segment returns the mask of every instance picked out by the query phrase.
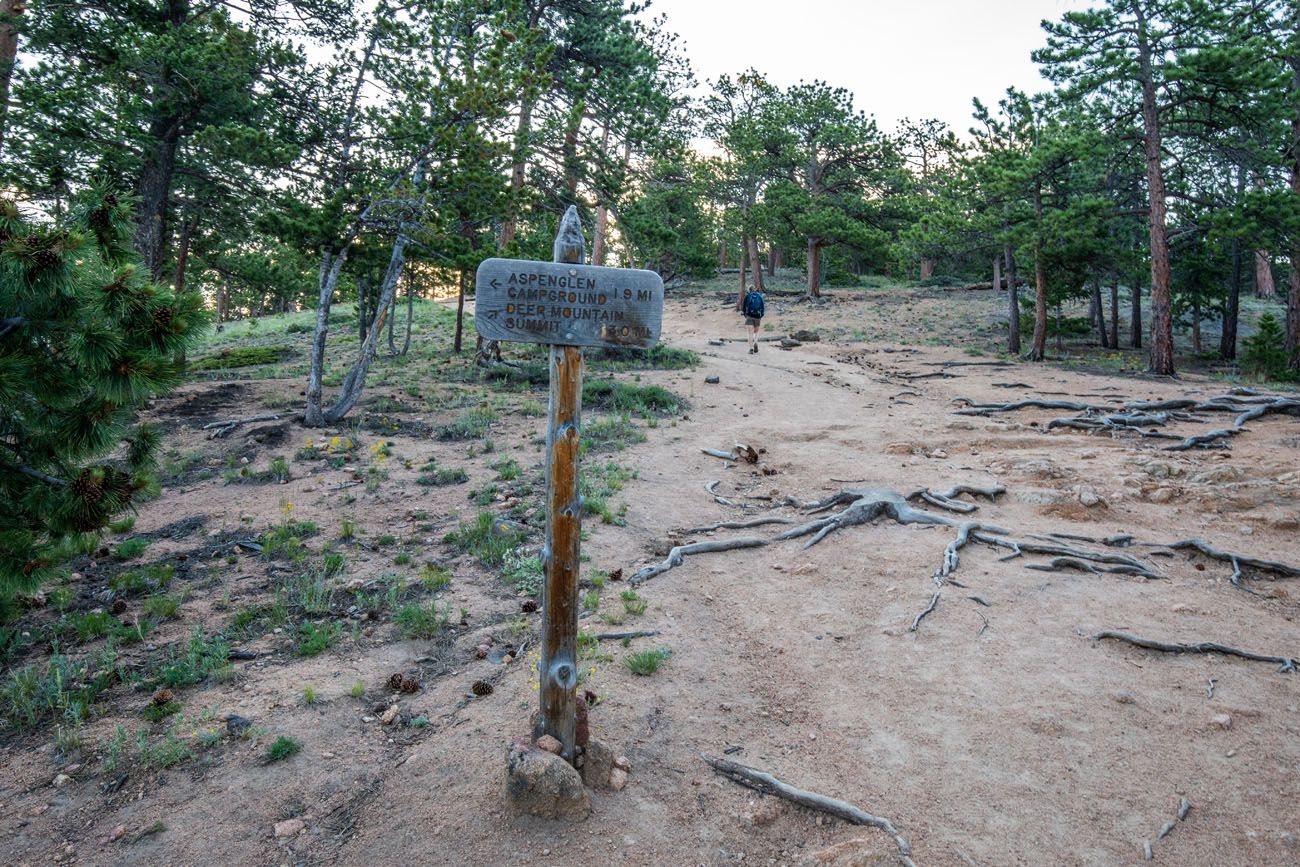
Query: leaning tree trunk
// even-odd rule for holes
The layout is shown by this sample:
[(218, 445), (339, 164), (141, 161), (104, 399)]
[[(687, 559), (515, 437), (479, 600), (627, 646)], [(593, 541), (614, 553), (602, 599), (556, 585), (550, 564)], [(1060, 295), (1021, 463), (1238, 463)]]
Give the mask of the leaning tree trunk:
[(408, 275), (407, 291), (407, 314), (405, 328), (404, 342), (399, 354), (403, 356), (407, 355), (411, 344), (413, 325), (413, 306), (415, 290), (415, 282), (412, 275)]
[(362, 394), (369, 368), (375, 356), (384, 322), (393, 305), (397, 284), (405, 263), (405, 251), (410, 239), (400, 231), (395, 241), (389, 264), (382, 283), (379, 296), (374, 305), (375, 315), (357, 360), (344, 378), (336, 403), (324, 415), (325, 421), (330, 424), (337, 423), (352, 409)]
[(1019, 355), (1021, 350), (1020, 317), (1016, 267), (1013, 253), (1011, 248), (1008, 244), (1004, 250), (1004, 255), (1006, 264), (1009, 318), (1008, 351), (1011, 355)]
[[(395, 290), (393, 301), (390, 306), (387, 318), (387, 339), (389, 354), (395, 357), (397, 353), (395, 341), (396, 339), (395, 327), (397, 304), (397, 294)], [(407, 276), (408, 294), (409, 296), (409, 273)]]
[(319, 427), (326, 424), (321, 402), (323, 375), (323, 364), (328, 332), (329, 312), (335, 290), (346, 259), (351, 239), (347, 243), (341, 245), (337, 251), (326, 248), (322, 249), (318, 285), (318, 299), (309, 370), (309, 376), (304, 417), (304, 424), (309, 427)]
[(1150, 371), (1162, 375), (1175, 375), (1170, 264), (1167, 231), (1167, 200), (1163, 172), (1161, 131), (1146, 19), (1138, 14), (1138, 56), (1142, 95), (1143, 140), (1145, 152), (1149, 205), (1149, 231), (1151, 270), (1151, 328)]

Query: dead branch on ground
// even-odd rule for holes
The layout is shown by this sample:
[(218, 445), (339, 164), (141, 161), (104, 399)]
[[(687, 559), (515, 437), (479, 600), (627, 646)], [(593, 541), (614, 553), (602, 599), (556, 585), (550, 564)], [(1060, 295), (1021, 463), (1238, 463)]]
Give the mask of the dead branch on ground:
[[(771, 524), (788, 524), (793, 523), (793, 519), (785, 517), (773, 516), (766, 516), (743, 521), (722, 521), (685, 530), (686, 533), (697, 533), (708, 532), (720, 529), (744, 529)], [(723, 503), (729, 506), (730, 503)]]
[(717, 772), (740, 784), (765, 794), (775, 796), (799, 805), (835, 816), (855, 825), (865, 825), (884, 830), (892, 836), (899, 851), (908, 864), (912, 864), (910, 846), (888, 819), (868, 813), (845, 801), (804, 790), (783, 782), (766, 772), (725, 759), (701, 753), (701, 758)]
[(921, 620), (936, 609), (940, 597), (940, 593), (936, 591), (932, 596), (927, 607), (916, 615), (908, 631), (914, 632), (918, 631)]
[(1201, 642), (1189, 644), (1177, 643), (1167, 643), (1122, 632), (1107, 630), (1095, 634), (1090, 638), (1097, 640), (1108, 638), (1128, 643), (1138, 647), (1164, 652), (1201, 654), (1214, 653), (1234, 656), (1248, 660), (1274, 663), (1280, 665), (1280, 672), (1287, 673), (1295, 670), (1295, 662), (1293, 657), (1278, 656), (1262, 654), (1212, 642)]
[(281, 414), (261, 414), (258, 415), (240, 418), (214, 421), (204, 425), (201, 430), (213, 430), (208, 438), (221, 438), (235, 428), (245, 424), (263, 421), (279, 420)]
[(767, 539), (756, 537), (742, 537), (740, 538), (699, 542), (673, 547), (667, 557), (659, 563), (649, 565), (634, 573), (628, 580), (629, 585), (636, 586), (682, 564), (684, 556), (757, 547), (769, 544)]

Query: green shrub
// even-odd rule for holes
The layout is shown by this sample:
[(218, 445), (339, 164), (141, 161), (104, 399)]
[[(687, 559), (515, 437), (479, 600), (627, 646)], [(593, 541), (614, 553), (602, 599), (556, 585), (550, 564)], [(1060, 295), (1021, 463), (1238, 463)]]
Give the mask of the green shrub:
[(289, 736), (281, 735), (267, 747), (266, 758), (268, 762), (274, 762), (286, 759), (301, 751), (302, 745), (295, 739)]
[(396, 615), (395, 621), (406, 638), (435, 639), (450, 624), (450, 603), (446, 604), (441, 612), (438, 612), (436, 601), (425, 606), (412, 603), (403, 606)]
[(1255, 376), (1275, 380), (1295, 379), (1296, 373), (1288, 370), (1288, 359), (1285, 346), (1285, 334), (1281, 325), (1271, 312), (1265, 312), (1258, 321), (1256, 334), (1244, 339), (1240, 363), (1244, 371)]
[(632, 674), (640, 676), (650, 676), (657, 672), (662, 663), (671, 655), (671, 650), (667, 647), (634, 652), (625, 657), (623, 661), (625, 666)]
[(321, 626), (311, 622), (305, 622), (300, 626), (298, 631), (299, 639), (295, 647), (295, 653), (300, 656), (309, 657), (315, 656), (336, 644), (341, 636), (342, 629), (338, 624), (332, 623)]
[(239, 346), (223, 349), (215, 354), (193, 360), (189, 364), (189, 370), (194, 371), (217, 370), (275, 364), (292, 354), (292, 348), (287, 346)]
[(480, 512), (473, 523), (462, 523), (458, 530), (446, 535), (443, 541), (454, 545), (476, 557), (486, 565), (497, 566), (501, 564), (508, 553), (520, 545), (525, 537), (524, 533), (513, 528), (511, 524), (496, 518), (491, 512)]

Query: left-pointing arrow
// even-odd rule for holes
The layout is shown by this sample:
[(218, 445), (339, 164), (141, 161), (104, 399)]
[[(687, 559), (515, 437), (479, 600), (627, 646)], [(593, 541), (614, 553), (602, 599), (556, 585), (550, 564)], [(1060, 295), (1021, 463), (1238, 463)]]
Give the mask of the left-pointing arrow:
[(499, 281), (494, 277), (490, 282), (490, 286), (495, 289), (499, 289), (500, 287)]

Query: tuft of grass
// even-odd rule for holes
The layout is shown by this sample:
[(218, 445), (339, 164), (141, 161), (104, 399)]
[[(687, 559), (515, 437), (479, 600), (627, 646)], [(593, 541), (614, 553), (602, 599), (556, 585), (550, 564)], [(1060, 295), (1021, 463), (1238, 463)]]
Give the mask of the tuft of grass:
[(342, 630), (337, 624), (333, 623), (321, 626), (311, 622), (304, 622), (298, 630), (299, 639), (295, 647), (295, 653), (300, 656), (309, 657), (316, 656), (334, 645), (340, 639)]
[(493, 422), (497, 421), (498, 413), (490, 407), (476, 407), (462, 413), (452, 421), (436, 428), (434, 434), (437, 439), (444, 440), (466, 440), (481, 439), (487, 435)]
[(629, 589), (621, 592), (620, 597), (623, 602), (625, 611), (628, 615), (635, 616), (639, 616), (645, 612), (647, 605), (646, 601), (640, 597), (635, 590)]
[(290, 346), (239, 346), (221, 350), (216, 354), (188, 361), (188, 371), (220, 370), (242, 367), (268, 365), (278, 363), (293, 352)]
[(420, 581), (427, 590), (438, 591), (446, 588), (451, 584), (452, 576), (449, 570), (439, 565), (429, 563), (422, 567), (420, 573)]
[(129, 560), (140, 556), (148, 547), (150, 543), (148, 540), (138, 537), (120, 542), (113, 550), (113, 555), (122, 560)]
[(582, 448), (584, 452), (595, 451), (622, 450), (630, 444), (644, 442), (645, 435), (627, 413), (616, 415), (603, 416), (582, 427)]
[(483, 563), (490, 566), (498, 566), (502, 564), (507, 554), (519, 546), (525, 538), (525, 534), (514, 529), (508, 522), (502, 521), (489, 512), (480, 512), (473, 523), (462, 523), (458, 529), (443, 538), (446, 543), (454, 545), (478, 558)]
[(108, 524), (108, 529), (115, 534), (119, 534), (127, 532), (134, 527), (137, 518), (133, 515), (127, 515), (120, 519), (113, 521)]
[(164, 590), (170, 583), (175, 573), (175, 567), (170, 564), (159, 563), (120, 572), (109, 580), (109, 588), (120, 593), (133, 595)]
[(507, 584), (514, 587), (517, 592), (531, 596), (535, 596), (541, 591), (544, 580), (542, 561), (538, 555), (526, 553), (521, 549), (516, 549), (508, 554), (503, 561), (502, 578)]
[(290, 736), (282, 735), (269, 745), (266, 751), (266, 758), (268, 762), (277, 762), (288, 758), (301, 751), (302, 747), (300, 742)]
[(633, 674), (639, 676), (650, 676), (656, 673), (662, 664), (671, 654), (671, 648), (658, 648), (630, 653), (623, 660), (624, 666)]
[(434, 639), (450, 624), (450, 603), (446, 604), (440, 613), (435, 602), (431, 602), (426, 606), (411, 603), (403, 606), (396, 614), (395, 620), (405, 638)]
[(173, 700), (161, 705), (150, 704), (144, 708), (143, 716), (151, 722), (158, 722), (180, 711), (183, 707), (180, 703)]
[(639, 385), (611, 379), (595, 379), (583, 382), (583, 406), (620, 413), (635, 413), (644, 417), (661, 416), (675, 414), (686, 408), (686, 401), (661, 386), (653, 385)]
[(358, 679), (351, 688), (350, 691), (351, 696), (355, 698), (362, 698), (365, 693), (365, 686), (363, 681)]
[(188, 686), (201, 681), (214, 671), (226, 665), (228, 657), (228, 646), (222, 636), (207, 637), (200, 626), (195, 628), (179, 653), (175, 647), (170, 648), (163, 659), (157, 660), (150, 654), (147, 668), (153, 674), (140, 681), (151, 688), (162, 686), (176, 687)]
[(145, 612), (161, 620), (167, 620), (175, 617), (179, 608), (179, 601), (174, 597), (164, 594), (159, 594), (145, 599), (143, 605)]
[(469, 476), (466, 470), (462, 468), (439, 468), (429, 472), (421, 473), (416, 480), (417, 484), (424, 486), (443, 486), (461, 484), (469, 481)]
[(304, 703), (309, 706), (317, 703), (318, 697), (317, 693), (313, 686), (309, 685), (304, 685), (302, 693)]

